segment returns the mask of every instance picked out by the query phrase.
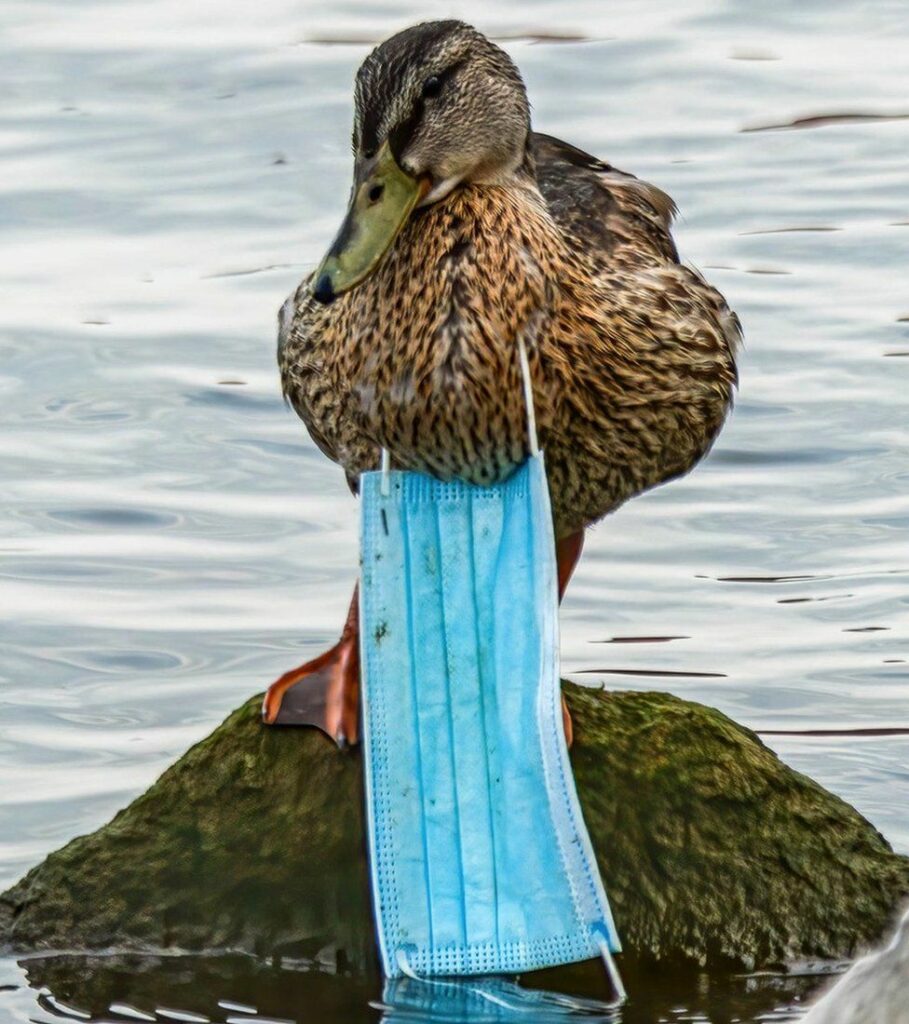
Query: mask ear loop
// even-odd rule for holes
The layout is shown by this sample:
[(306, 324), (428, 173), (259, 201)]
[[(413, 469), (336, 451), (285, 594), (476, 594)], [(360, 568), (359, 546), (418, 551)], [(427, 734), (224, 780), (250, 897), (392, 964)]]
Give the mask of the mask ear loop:
[(380, 492), (383, 497), (388, 497), (390, 493), (390, 454), (388, 449), (383, 447), (381, 450), (381, 470), (382, 476), (381, 481)]
[[(517, 339), (519, 360), (522, 377), (527, 417), (528, 436), (531, 455), (535, 457), (539, 455), (540, 451), (536, 422), (532, 382), (527, 351), (523, 336), (519, 334)], [(606, 936), (596, 930), (596, 940), (611, 984), (619, 1002), (625, 1002), (628, 997)]]
[(596, 935), (596, 939), (606, 971), (619, 1002), (624, 1003), (627, 999), (627, 994), (613, 956), (606, 936), (598, 931)]
[(522, 377), (527, 419), (528, 441), (531, 455), (535, 457), (539, 455), (540, 451), (536, 422), (533, 389), (528, 357), (523, 335), (519, 334), (517, 339), (519, 360)]
[(410, 965), (409, 959), (406, 951), (404, 947), (400, 947), (395, 950), (395, 960), (398, 968), (404, 976), (418, 982), (422, 982), (427, 979), (421, 978)]

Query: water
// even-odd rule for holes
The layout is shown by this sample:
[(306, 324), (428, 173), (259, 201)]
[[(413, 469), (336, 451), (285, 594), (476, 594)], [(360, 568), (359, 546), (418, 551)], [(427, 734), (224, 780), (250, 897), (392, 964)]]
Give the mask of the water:
[[(281, 402), (273, 354), (275, 310), (333, 235), (347, 195), (351, 76), (371, 41), (420, 18), (458, 13), (506, 41), (527, 79), (537, 125), (659, 184), (679, 201), (681, 250), (723, 290), (744, 321), (747, 341), (738, 406), (710, 459), (690, 477), (635, 501), (593, 531), (562, 616), (564, 667), (579, 680), (623, 688), (660, 688), (717, 706), (751, 727), (800, 731), (909, 726), (907, 375), (909, 371), (909, 209), (906, 51), (909, 13), (903, 3), (548, 2), (438, 6), (401, 2), (260, 0), (254, 5), (166, 0), (6, 0), (0, 88), (0, 192), (2, 207), (0, 599), (4, 647), (0, 679), (0, 889), (71, 836), (96, 828), (244, 698), (333, 639), (342, 620), (356, 568), (356, 508), (339, 471), (322, 457)], [(219, 1020), (238, 1015), (217, 1000), (245, 1002), (272, 1019), (378, 1020), (379, 985), (269, 969), (240, 959), (4, 963), (0, 977), (0, 1020), (54, 1019), (53, 998), (111, 1019), (110, 1003), (181, 1008)], [(909, 736), (768, 736), (779, 754), (858, 806), (900, 850), (909, 852)], [(623, 1022), (787, 1020), (813, 982), (665, 973), (640, 981)], [(602, 998), (597, 982), (578, 982), (579, 993)]]

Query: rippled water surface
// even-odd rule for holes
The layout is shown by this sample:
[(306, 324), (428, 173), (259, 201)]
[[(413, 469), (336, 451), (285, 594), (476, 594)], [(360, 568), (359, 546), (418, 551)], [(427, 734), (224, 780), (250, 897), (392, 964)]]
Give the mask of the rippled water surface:
[[(281, 401), (274, 359), (274, 312), (334, 233), (347, 194), (351, 75), (372, 41), (418, 19), (457, 12), (503, 40), (527, 77), (536, 125), (657, 183), (675, 197), (683, 211), (677, 234), (684, 257), (704, 269), (742, 316), (747, 339), (738, 407), (712, 455), (693, 475), (633, 502), (595, 529), (563, 612), (563, 664), (579, 680), (621, 688), (661, 688), (714, 705), (754, 728), (823, 734), (767, 736), (782, 756), (858, 806), (900, 850), (909, 852), (909, 736), (848, 735), (848, 730), (909, 727), (907, 396), (909, 392), (909, 72), (909, 8), (895, 3), (520, 2), (421, 6), (397, 0), (182, 2), (175, 0), (5, 0), (0, 98), (2, 505), (0, 509), (0, 889), (58, 844), (98, 826), (243, 699), (335, 637), (356, 572), (356, 508), (340, 472), (321, 455)], [(5, 963), (0, 974), (0, 1018), (47, 1021), (76, 1010), (117, 1019), (172, 1006), (217, 1020), (259, 1015), (296, 1020), (377, 1020), (386, 1006), (377, 987), (235, 961), (110, 961)], [(641, 981), (623, 1022), (789, 1020), (810, 982), (667, 975)], [(409, 1019), (405, 999), (385, 1019)]]

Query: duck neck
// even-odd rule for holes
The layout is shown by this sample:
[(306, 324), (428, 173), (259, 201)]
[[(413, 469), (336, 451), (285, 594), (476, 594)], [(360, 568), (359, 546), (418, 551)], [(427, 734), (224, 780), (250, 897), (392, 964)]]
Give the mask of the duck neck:
[(553, 305), (558, 288), (559, 268), (565, 256), (565, 243), (531, 174), (521, 168), (501, 182), (470, 183), (453, 191), (445, 200), (424, 211), (406, 245), (413, 259), (419, 259), (441, 287), (436, 289), (440, 306), (460, 311), (497, 310), (501, 316), (513, 322), (526, 309)]

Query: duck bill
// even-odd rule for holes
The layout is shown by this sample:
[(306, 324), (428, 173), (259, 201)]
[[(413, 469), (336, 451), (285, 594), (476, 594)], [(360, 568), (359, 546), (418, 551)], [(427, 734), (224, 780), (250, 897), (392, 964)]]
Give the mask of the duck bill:
[(403, 227), (414, 208), (429, 191), (430, 181), (427, 177), (415, 178), (401, 170), (386, 141), (373, 159), (366, 163), (356, 175), (351, 201), (339, 232), (314, 276), (313, 293), (317, 300), (326, 304), (355, 287), (373, 273)]

